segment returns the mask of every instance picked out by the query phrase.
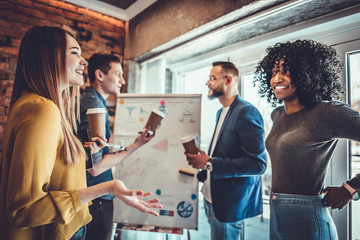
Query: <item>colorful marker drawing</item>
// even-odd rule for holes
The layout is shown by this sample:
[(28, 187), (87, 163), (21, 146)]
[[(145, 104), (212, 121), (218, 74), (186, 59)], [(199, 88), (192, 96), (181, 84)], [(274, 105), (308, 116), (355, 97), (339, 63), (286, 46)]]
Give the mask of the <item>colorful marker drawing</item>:
[(189, 218), (192, 214), (194, 209), (192, 204), (186, 201), (183, 201), (179, 203), (177, 207), (177, 213), (178, 213), (180, 217), (185, 218)]
[(132, 107), (126, 106), (124, 107), (128, 110), (129, 116), (129, 121), (131, 119), (131, 115), (133, 110), (137, 108), (138, 107)]
[(195, 120), (193, 120), (193, 115), (191, 111), (187, 108), (184, 107), (183, 109), (182, 118), (178, 121), (182, 122), (195, 123)]
[(141, 162), (147, 165), (156, 165), (163, 161), (167, 157), (169, 145), (169, 142), (167, 138), (163, 136), (156, 136), (147, 144), (146, 144), (142, 147), (142, 151), (136, 151), (135, 154), (138, 155), (139, 159), (141, 159)]
[(162, 216), (167, 216), (174, 217), (174, 211), (168, 210), (160, 210), (160, 211), (159, 215)]
[(160, 151), (168, 152), (166, 151), (168, 151), (169, 143), (167, 139), (164, 139), (163, 141), (155, 143), (156, 144), (152, 145), (152, 148), (154, 148)]

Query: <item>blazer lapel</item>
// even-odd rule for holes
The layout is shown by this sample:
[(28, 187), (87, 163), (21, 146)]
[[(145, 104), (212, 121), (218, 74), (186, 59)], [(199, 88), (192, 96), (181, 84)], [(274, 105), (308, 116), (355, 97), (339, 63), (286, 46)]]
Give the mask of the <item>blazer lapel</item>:
[(208, 150), (208, 155), (210, 155), (210, 151), (211, 151), (214, 138), (215, 134), (219, 119), (219, 117), (221, 113), (221, 112), (222, 111), (218, 110), (216, 118), (216, 122), (212, 137)]
[[(224, 131), (224, 129), (232, 113), (233, 108), (236, 106), (239, 101), (239, 96), (237, 95), (230, 107), (222, 125), (218, 136), (217, 141), (220, 139)], [(216, 125), (214, 130), (210, 146), (208, 151), (208, 155), (209, 155), (212, 147), (212, 144), (214, 144), (213, 139), (214, 141), (214, 137), (216, 130), (217, 126), (219, 122), (219, 118), (222, 110), (218, 112), (217, 117)], [(215, 146), (214, 151), (215, 153), (217, 145)]]

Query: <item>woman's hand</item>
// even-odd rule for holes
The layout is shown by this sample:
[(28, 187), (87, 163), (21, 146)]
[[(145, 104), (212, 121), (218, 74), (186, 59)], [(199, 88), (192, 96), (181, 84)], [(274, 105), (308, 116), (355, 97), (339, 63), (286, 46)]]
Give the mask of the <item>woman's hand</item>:
[(111, 187), (110, 192), (125, 203), (127, 205), (135, 208), (143, 212), (145, 212), (156, 216), (160, 215), (154, 210), (150, 208), (162, 208), (162, 204), (159, 204), (159, 199), (144, 200), (142, 199), (149, 196), (153, 194), (151, 193), (145, 193), (144, 195), (144, 192), (140, 190), (131, 190), (127, 189), (125, 185), (122, 181), (118, 180), (114, 180), (114, 182)]
[(89, 142), (85, 142), (83, 146), (90, 149), (90, 153), (93, 154), (94, 154), (100, 151), (100, 149), (101, 149), (106, 146), (106, 142), (107, 142), (106, 138), (102, 137), (103, 136), (100, 136), (96, 137), (92, 137)]
[(331, 207), (331, 209), (341, 209), (344, 207), (351, 201), (352, 197), (351, 195), (346, 188), (342, 186), (340, 187), (335, 187), (327, 186), (323, 191), (325, 194), (324, 199), (323, 197), (322, 201), (326, 207)]

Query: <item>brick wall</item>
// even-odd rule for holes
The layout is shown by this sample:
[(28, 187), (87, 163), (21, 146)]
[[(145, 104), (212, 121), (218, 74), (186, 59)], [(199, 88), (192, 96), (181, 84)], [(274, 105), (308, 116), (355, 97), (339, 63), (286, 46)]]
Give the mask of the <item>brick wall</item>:
[(3, 140), (4, 131), (7, 119), (16, 66), (18, 50), (21, 39), (27, 30), (36, 25), (42, 25), (62, 27), (73, 32), (78, 35), (82, 50), (83, 57), (87, 59), (95, 52), (111, 53), (124, 57), (125, 22), (121, 20), (101, 14), (97, 12), (62, 1), (52, 0), (0, 0), (0, 159), (2, 158)]

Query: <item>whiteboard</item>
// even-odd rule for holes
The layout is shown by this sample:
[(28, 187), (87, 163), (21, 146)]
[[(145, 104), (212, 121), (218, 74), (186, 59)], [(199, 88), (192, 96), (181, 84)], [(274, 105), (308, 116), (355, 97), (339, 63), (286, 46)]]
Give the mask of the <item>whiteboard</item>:
[[(152, 109), (156, 108), (165, 113), (165, 117), (156, 132), (156, 136), (149, 142), (140, 148), (118, 165), (112, 169), (114, 179), (121, 179), (129, 189), (139, 189), (153, 194), (149, 199), (156, 197), (160, 199), (163, 209), (157, 211), (161, 214), (157, 217), (139, 211), (127, 206), (117, 198), (114, 202), (114, 222), (129, 225), (139, 226), (144, 229), (148, 226), (154, 226), (158, 228), (164, 228), (197, 229), (198, 223), (198, 182), (196, 177), (197, 171), (188, 165), (184, 153), (184, 149), (180, 141), (183, 136), (194, 135), (199, 145), (200, 133), (201, 101), (201, 94), (186, 95), (172, 94), (154, 94), (150, 95), (140, 94), (122, 94), (117, 97), (114, 128), (114, 144), (129, 146), (143, 129)], [(180, 169), (194, 173), (194, 177), (179, 172)]]

